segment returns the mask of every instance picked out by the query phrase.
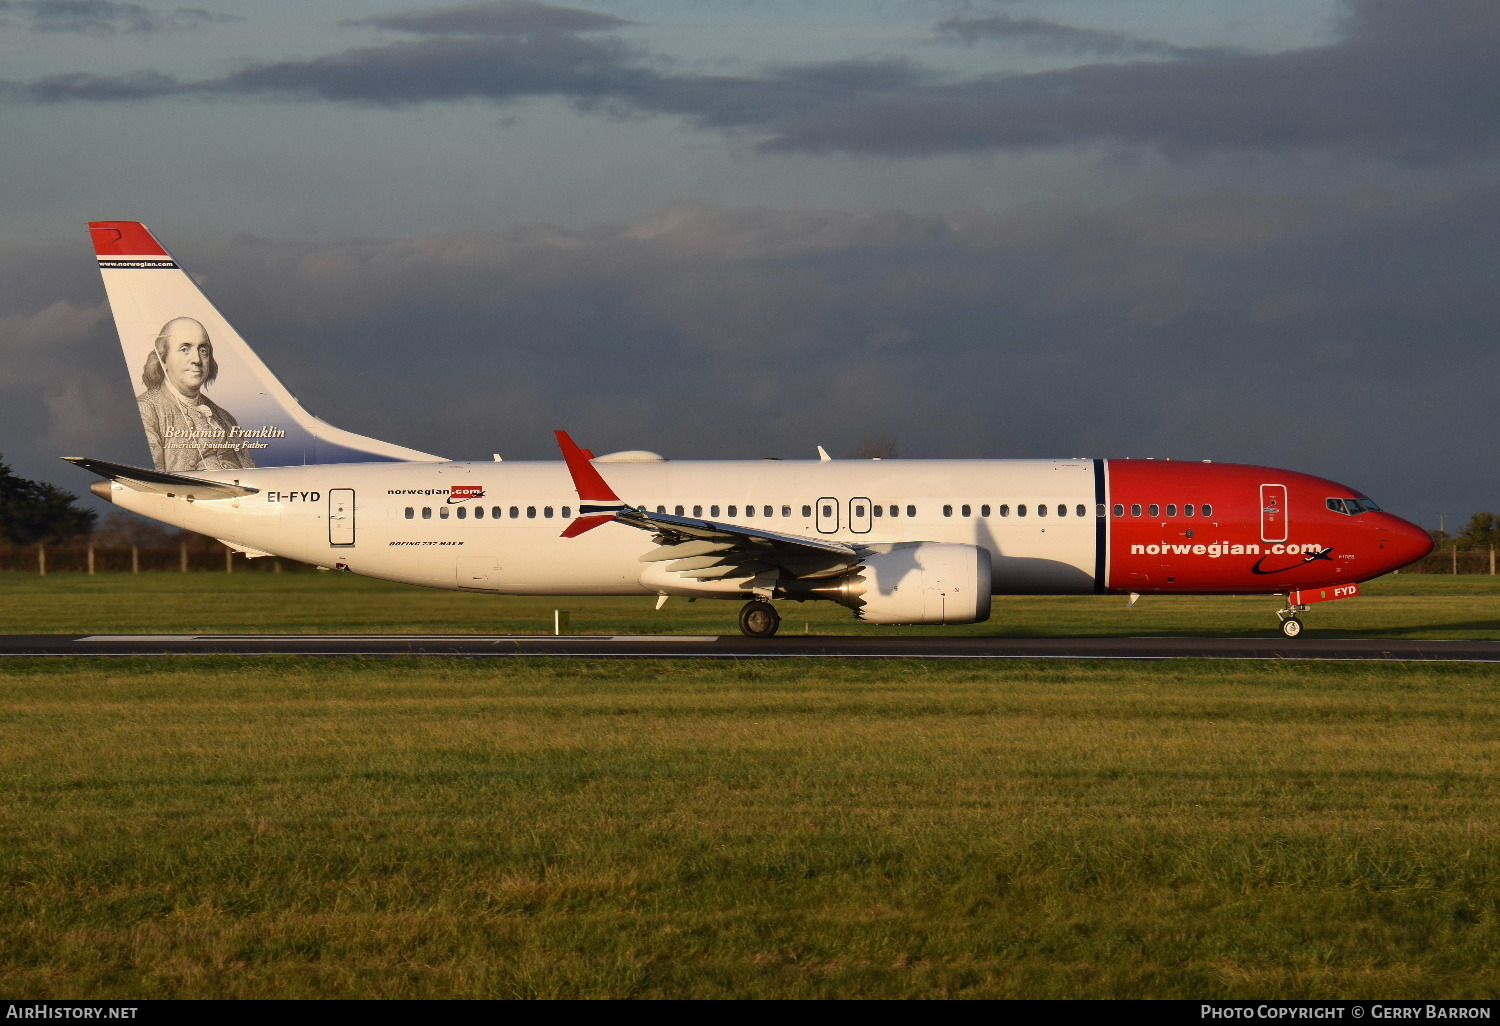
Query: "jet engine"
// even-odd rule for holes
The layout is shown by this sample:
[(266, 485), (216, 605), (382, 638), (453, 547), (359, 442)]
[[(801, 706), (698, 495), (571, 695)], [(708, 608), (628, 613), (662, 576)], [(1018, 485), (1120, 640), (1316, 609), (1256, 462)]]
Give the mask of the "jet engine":
[(790, 599), (829, 599), (851, 608), (859, 619), (877, 624), (951, 624), (987, 621), (991, 605), (991, 561), (989, 552), (981, 547), (956, 543), (920, 542), (894, 545), (869, 552), (851, 574), (829, 579), (803, 579), (781, 582), (780, 589)]

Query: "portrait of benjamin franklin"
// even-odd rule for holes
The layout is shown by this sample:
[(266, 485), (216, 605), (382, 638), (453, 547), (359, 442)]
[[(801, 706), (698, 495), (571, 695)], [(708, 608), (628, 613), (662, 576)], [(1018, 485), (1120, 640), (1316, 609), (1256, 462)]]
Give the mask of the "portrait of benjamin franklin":
[(176, 317), (163, 325), (147, 358), (141, 377), (147, 391), (136, 397), (156, 470), (172, 472), (237, 469), (247, 469), (256, 466), (238, 433), (236, 418), (203, 394), (203, 388), (215, 380), (218, 370), (208, 332), (198, 320), (188, 317)]

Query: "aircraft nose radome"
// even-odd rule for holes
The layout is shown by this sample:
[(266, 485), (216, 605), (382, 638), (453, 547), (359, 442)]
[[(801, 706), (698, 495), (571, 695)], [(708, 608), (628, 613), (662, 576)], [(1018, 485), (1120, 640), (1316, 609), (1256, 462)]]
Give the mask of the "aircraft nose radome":
[(1392, 516), (1389, 525), (1390, 539), (1387, 543), (1388, 558), (1392, 565), (1392, 569), (1400, 568), (1429, 554), (1435, 547), (1433, 540), (1426, 530), (1416, 525), (1396, 517)]

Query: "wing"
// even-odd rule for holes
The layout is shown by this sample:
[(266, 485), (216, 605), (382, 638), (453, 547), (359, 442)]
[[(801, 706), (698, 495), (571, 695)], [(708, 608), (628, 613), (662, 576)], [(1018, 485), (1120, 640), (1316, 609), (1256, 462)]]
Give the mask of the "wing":
[(666, 562), (666, 568), (686, 580), (710, 580), (756, 576), (773, 571), (781, 578), (813, 578), (836, 575), (858, 565), (862, 555), (852, 546), (838, 542), (783, 533), (626, 507), (613, 515), (616, 522), (652, 532), (658, 547), (638, 557), (642, 563)]
[(588, 451), (578, 447), (563, 430), (557, 436), (580, 499), (580, 515), (562, 534), (571, 538), (611, 521), (652, 533), (658, 547), (639, 557), (642, 563), (665, 563), (665, 569), (685, 581), (711, 581), (772, 575), (776, 578), (819, 578), (841, 574), (860, 564), (861, 554), (854, 546), (825, 539), (800, 536), (753, 527), (649, 511), (621, 501), (589, 459)]

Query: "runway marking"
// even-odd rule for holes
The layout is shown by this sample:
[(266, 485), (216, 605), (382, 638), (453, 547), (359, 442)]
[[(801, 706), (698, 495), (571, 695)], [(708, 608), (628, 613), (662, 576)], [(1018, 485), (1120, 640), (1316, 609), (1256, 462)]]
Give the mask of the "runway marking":
[(230, 635), (103, 635), (80, 637), (79, 642), (117, 643), (122, 642), (202, 642), (209, 643), (243, 641), (319, 641), (332, 643), (341, 641), (382, 642), (507, 642), (566, 642), (570, 641), (659, 643), (670, 642), (703, 643), (719, 641), (719, 636), (694, 635), (690, 636), (534, 635), (336, 635), (234, 634)]

